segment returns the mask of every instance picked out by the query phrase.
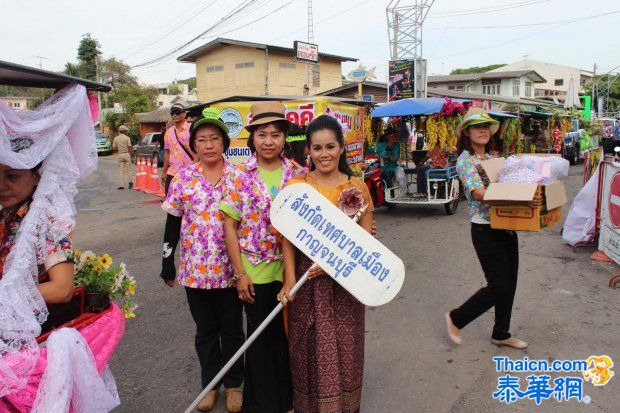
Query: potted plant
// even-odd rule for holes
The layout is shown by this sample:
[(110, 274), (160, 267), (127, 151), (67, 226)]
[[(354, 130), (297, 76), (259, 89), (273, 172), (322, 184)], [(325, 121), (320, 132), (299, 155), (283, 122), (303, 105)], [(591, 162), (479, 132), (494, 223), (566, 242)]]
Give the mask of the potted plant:
[(136, 281), (127, 271), (124, 263), (113, 267), (113, 259), (106, 253), (99, 257), (91, 251), (82, 252), (76, 249), (75, 256), (76, 261), (75, 268), (75, 284), (84, 287), (86, 294), (85, 311), (97, 313), (106, 310), (112, 301), (117, 303), (127, 318), (135, 317), (134, 311), (137, 307), (132, 300), (136, 290)]

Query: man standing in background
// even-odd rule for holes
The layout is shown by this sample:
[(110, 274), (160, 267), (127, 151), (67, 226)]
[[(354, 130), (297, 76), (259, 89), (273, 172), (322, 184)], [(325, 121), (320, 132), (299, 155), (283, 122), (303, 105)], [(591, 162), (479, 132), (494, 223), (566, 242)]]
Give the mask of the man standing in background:
[(170, 113), (173, 124), (166, 132), (164, 136), (164, 156), (161, 180), (165, 187), (166, 195), (172, 178), (182, 169), (194, 163), (194, 156), (189, 147), (190, 125), (186, 120), (186, 114), (184, 106), (176, 102), (170, 109)]
[(132, 146), (130, 138), (123, 132), (128, 132), (129, 130), (125, 125), (121, 125), (118, 129), (119, 133), (113, 140), (112, 145), (112, 151), (118, 151), (119, 173), (118, 182), (119, 180), (119, 185), (118, 190), (123, 190), (125, 185), (125, 177), (127, 178), (128, 188), (131, 189), (133, 185), (131, 178), (131, 162)]

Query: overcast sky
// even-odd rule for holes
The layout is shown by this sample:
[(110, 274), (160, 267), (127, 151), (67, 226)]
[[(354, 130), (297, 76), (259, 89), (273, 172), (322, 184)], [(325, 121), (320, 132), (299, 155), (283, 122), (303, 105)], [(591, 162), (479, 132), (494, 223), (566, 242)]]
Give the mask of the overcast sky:
[[(620, 0), (585, 1), (581, 0), (435, 0), (424, 25), (423, 38), (423, 56), (429, 60), (429, 74), (447, 74), (454, 68), (513, 62), (524, 58), (591, 69), (595, 61), (603, 73), (620, 64), (620, 13), (573, 22), (569, 21), (620, 11)], [(2, 13), (0, 59), (32, 66), (42, 65), (45, 70), (61, 70), (67, 61), (75, 61), (76, 48), (83, 33), (90, 33), (101, 43), (104, 57), (114, 56), (133, 66), (161, 56), (192, 39), (212, 26), (239, 5), (250, 0), (110, 0), (101, 1), (81, 0), (30, 0), (14, 1), (0, 0)], [(320, 51), (359, 58), (361, 63), (369, 67), (377, 67), (378, 80), (385, 81), (387, 62), (390, 58), (385, 9), (389, 0), (314, 0), (315, 41)], [(294, 40), (307, 40), (307, 0), (256, 0), (250, 8), (212, 30), (205, 39), (200, 39), (162, 63), (144, 68), (135, 68), (133, 72), (144, 83), (166, 82), (195, 75), (194, 65), (177, 63), (176, 57), (221, 35), (229, 38), (292, 47)], [(343, 64), (345, 74), (358, 64)], [(248, 24), (265, 16), (262, 20)]]

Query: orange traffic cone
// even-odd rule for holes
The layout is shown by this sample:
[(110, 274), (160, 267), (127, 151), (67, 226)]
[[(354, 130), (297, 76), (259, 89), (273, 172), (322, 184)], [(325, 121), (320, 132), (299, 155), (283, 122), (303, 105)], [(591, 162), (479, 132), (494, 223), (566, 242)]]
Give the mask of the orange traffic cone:
[(144, 190), (146, 186), (146, 177), (145, 164), (143, 158), (137, 158), (136, 163), (136, 171), (135, 184), (133, 189), (140, 191)]
[(148, 159), (147, 161), (146, 170), (147, 176), (145, 192), (151, 194), (160, 194), (160, 181), (157, 169), (157, 164), (155, 159), (151, 159), (150, 168), (149, 166)]

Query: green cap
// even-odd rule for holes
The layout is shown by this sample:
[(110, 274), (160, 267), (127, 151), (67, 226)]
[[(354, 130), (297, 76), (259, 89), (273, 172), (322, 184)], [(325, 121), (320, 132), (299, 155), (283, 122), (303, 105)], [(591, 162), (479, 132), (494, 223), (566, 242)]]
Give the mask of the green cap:
[(229, 129), (220, 117), (220, 112), (214, 108), (209, 107), (202, 110), (202, 117), (195, 121), (192, 125), (192, 130), (194, 130), (200, 126), (206, 124), (212, 124), (218, 127), (227, 134), (229, 133)]
[(307, 138), (306, 135), (298, 135), (294, 136), (287, 136), (286, 141), (287, 142), (305, 141), (306, 141)]

